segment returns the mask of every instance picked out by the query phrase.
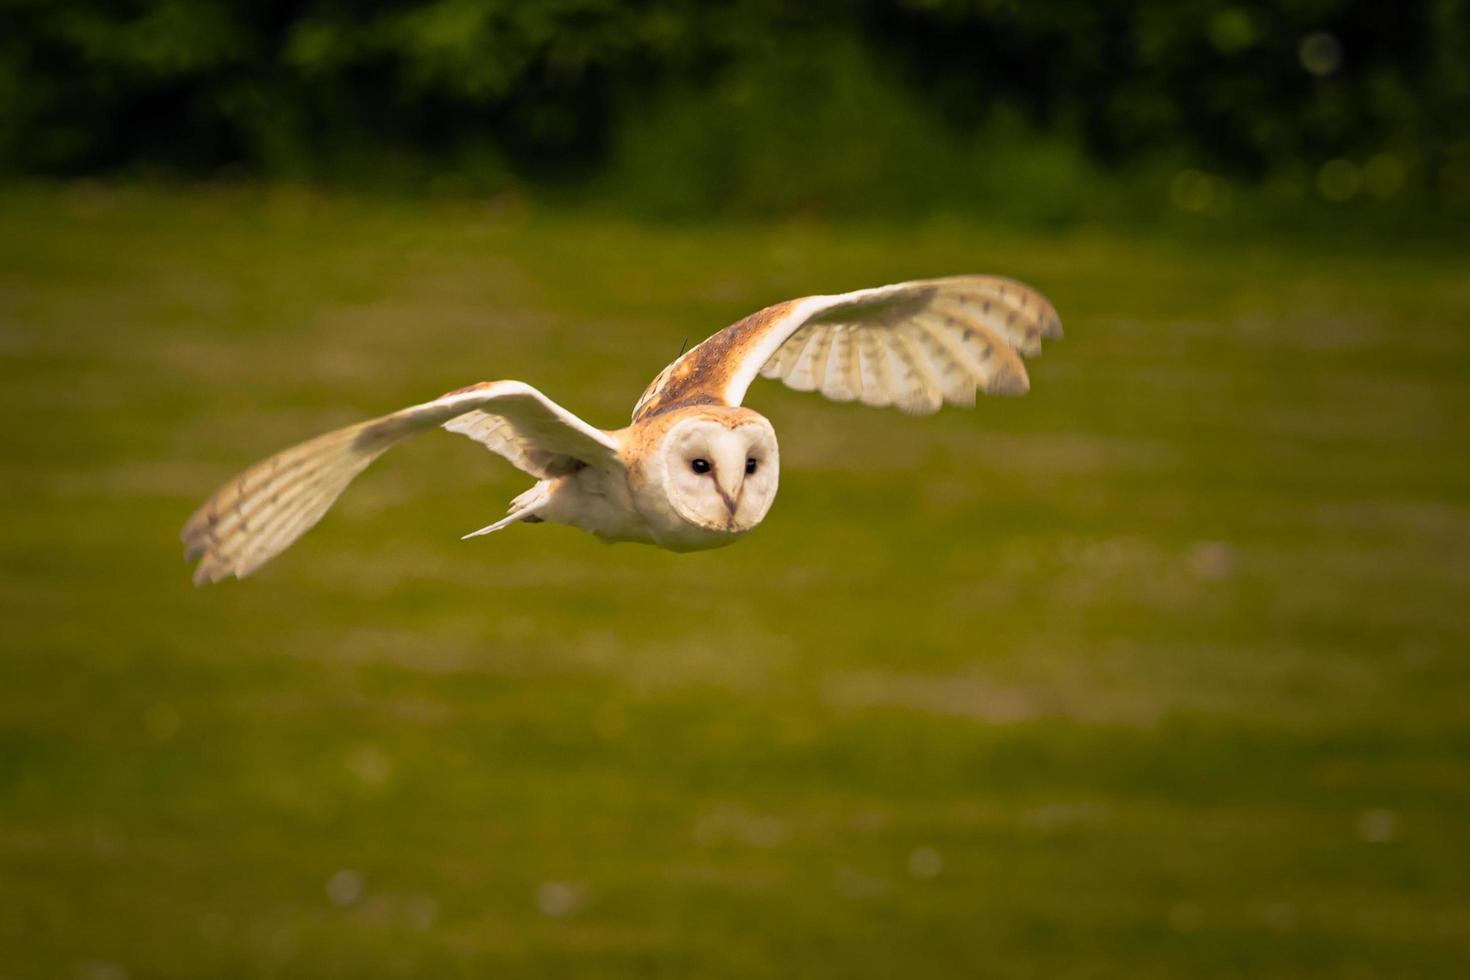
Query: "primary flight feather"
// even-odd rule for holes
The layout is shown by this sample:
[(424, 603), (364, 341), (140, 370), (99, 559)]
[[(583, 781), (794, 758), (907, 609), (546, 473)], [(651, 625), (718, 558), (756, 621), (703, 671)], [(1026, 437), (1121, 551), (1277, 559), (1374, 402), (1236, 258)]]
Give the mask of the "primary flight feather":
[(731, 543), (761, 523), (775, 498), (779, 474), (778, 445), (770, 422), (741, 403), (757, 375), (780, 380), (796, 390), (818, 391), (829, 399), (898, 408), (912, 414), (932, 414), (944, 403), (973, 406), (977, 389), (990, 394), (1024, 394), (1029, 384), (1022, 357), (1039, 353), (1041, 340), (1061, 337), (1061, 322), (1043, 295), (1013, 280), (987, 276), (963, 276), (909, 282), (835, 295), (806, 297), (770, 306), (718, 332), (667, 365), (636, 402), (630, 426), (610, 431), (593, 427), (527, 384), (509, 380), (475, 384), (380, 418), (325, 434), (257, 463), (221, 487), (191, 517), (181, 532), (196, 584), (246, 576), (293, 543), (320, 519), (355, 476), (398, 441), (435, 427), (467, 435), (540, 481), (512, 501), (508, 516), (466, 537), (488, 533), (517, 522), (550, 522), (580, 527), (607, 541), (637, 541), (677, 551), (709, 549)]

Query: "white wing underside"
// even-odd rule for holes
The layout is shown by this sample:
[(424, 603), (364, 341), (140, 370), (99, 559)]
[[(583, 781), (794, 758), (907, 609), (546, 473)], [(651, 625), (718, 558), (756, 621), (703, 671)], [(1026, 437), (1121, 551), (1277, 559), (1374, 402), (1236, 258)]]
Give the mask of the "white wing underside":
[(189, 520), (182, 531), (187, 560), (200, 560), (193, 577), (197, 584), (233, 576), (244, 577), (289, 546), (317, 522), (359, 473), (396, 443), (439, 425), (477, 440), (528, 473), (543, 480), (575, 471), (583, 466), (618, 467), (618, 444), (612, 437), (560, 407), (531, 386), (512, 380), (476, 385), (394, 413), (320, 436), (257, 463), (220, 488)]
[[(1012, 395), (1027, 392), (1030, 383), (1020, 355), (1039, 355), (1042, 339), (1061, 337), (1061, 323), (1050, 303), (1033, 290), (1013, 281), (984, 277), (961, 277), (901, 284), (832, 297), (830, 304), (814, 303), (815, 311), (782, 339), (761, 346), (774, 348), (768, 356), (758, 349), (751, 360), (761, 360), (758, 373), (800, 391), (816, 391), (836, 402), (858, 401), (871, 406), (893, 406), (912, 414), (932, 414), (944, 404), (974, 406), (977, 388), (988, 394)], [(740, 384), (748, 370), (732, 378), (732, 389)], [(731, 391), (736, 405), (745, 393)]]

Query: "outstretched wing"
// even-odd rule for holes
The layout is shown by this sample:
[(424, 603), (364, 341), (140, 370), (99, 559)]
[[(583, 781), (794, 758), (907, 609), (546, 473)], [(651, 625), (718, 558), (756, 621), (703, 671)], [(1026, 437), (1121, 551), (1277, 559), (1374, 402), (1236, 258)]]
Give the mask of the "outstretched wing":
[(356, 475), (390, 447), (408, 437), (442, 424), (477, 439), (536, 477), (545, 478), (572, 472), (584, 466), (618, 467), (618, 444), (611, 436), (576, 417), (531, 386), (513, 380), (477, 384), (382, 417), (322, 435), (259, 462), (224, 485), (195, 512), (181, 531), (187, 560), (200, 560), (193, 577), (196, 585), (232, 576), (244, 577), (290, 545), (318, 521)]
[(943, 403), (973, 406), (977, 387), (989, 394), (1021, 394), (1030, 386), (1021, 356), (1039, 355), (1042, 338), (1060, 338), (1062, 325), (1051, 303), (1030, 287), (1009, 279), (986, 276), (961, 276), (902, 283), (838, 295), (805, 297), (766, 308), (713, 335), (668, 366), (647, 389), (634, 410), (634, 421), (686, 404), (740, 404), (756, 375), (779, 379), (796, 390), (817, 390), (834, 401), (858, 401), (875, 406), (893, 405), (911, 414), (936, 412)]

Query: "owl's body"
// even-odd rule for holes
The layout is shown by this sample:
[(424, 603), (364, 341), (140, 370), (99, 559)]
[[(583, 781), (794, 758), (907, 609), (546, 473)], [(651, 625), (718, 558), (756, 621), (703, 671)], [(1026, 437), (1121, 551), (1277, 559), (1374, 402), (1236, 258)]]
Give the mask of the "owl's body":
[[(768, 421), (751, 410), (697, 406), (667, 411), (644, 424), (606, 433), (618, 446), (617, 466), (607, 467), (584, 466), (574, 472), (540, 482), (513, 501), (509, 516), (470, 536), (486, 533), (516, 521), (541, 521), (577, 527), (608, 543), (631, 542), (650, 544), (676, 552), (706, 550), (732, 543), (759, 524), (774, 497), (777, 454), (774, 432)], [(702, 458), (711, 465), (710, 472), (691, 475), (712, 480), (719, 506), (690, 516), (675, 506), (668, 488), (667, 455), (658, 451), (680, 427), (710, 436), (678, 458), (681, 464)], [(770, 482), (769, 490), (756, 490), (756, 482)], [(745, 472), (754, 460), (756, 472)]]
[(927, 414), (944, 404), (973, 405), (977, 388), (996, 394), (1023, 394), (1029, 383), (1019, 354), (1036, 355), (1042, 337), (1060, 337), (1060, 320), (1043, 296), (1014, 281), (991, 277), (953, 277), (795, 300), (769, 307), (715, 334), (662, 370), (634, 407), (632, 425), (614, 431), (594, 428), (524, 383), (509, 381), (479, 383), (381, 418), (327, 434), (261, 461), (219, 489), (191, 518), (182, 532), (188, 559), (199, 558), (195, 583), (250, 574), (314, 525), (356, 475), (398, 441), (437, 426), (475, 439), (539, 481), (512, 501), (508, 516), (465, 537), (490, 533), (517, 522), (566, 524), (610, 542), (640, 542), (683, 553), (731, 544), (761, 523), (774, 500), (779, 482), (779, 448), (771, 422), (740, 403), (757, 374), (780, 379), (797, 390), (818, 390), (828, 398)]

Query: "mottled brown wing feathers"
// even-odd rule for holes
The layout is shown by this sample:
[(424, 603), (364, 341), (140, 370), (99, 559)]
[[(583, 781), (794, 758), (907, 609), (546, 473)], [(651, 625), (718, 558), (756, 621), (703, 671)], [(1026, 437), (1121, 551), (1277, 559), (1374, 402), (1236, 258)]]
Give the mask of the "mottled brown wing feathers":
[(756, 312), (711, 336), (682, 355), (663, 370), (648, 387), (635, 405), (632, 418), (635, 422), (658, 414), (670, 408), (703, 404), (738, 404), (738, 400), (730, 401), (726, 394), (735, 374), (748, 359), (754, 345), (788, 317), (790, 310), (802, 301), (788, 301)]
[(1061, 323), (1053, 307), (1040, 293), (1014, 280), (985, 276), (964, 276), (910, 282), (838, 295), (808, 297), (767, 308), (719, 332), (671, 364), (652, 383), (634, 409), (635, 421), (672, 408), (703, 403), (739, 405), (756, 375), (778, 379), (796, 390), (817, 391), (833, 401), (856, 401), (921, 414), (936, 411), (942, 404), (973, 405), (977, 389), (992, 394), (1020, 394), (1030, 386), (1022, 357), (1039, 354), (1042, 340), (1061, 337)]

